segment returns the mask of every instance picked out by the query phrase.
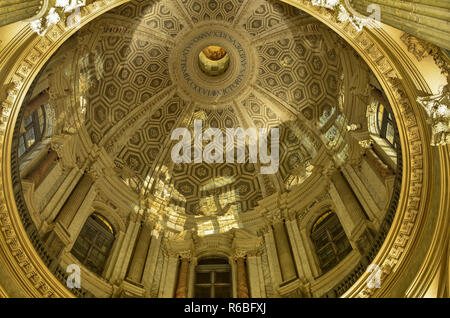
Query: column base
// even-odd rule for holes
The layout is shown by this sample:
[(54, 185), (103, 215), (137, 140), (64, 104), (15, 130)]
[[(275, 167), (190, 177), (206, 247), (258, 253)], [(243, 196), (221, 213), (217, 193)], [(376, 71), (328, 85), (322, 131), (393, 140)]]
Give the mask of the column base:
[(70, 235), (66, 229), (58, 222), (48, 226), (45, 241), (48, 248), (49, 254), (58, 259), (61, 256), (65, 249), (70, 243)]
[(304, 297), (304, 293), (301, 289), (302, 286), (300, 281), (299, 278), (294, 278), (294, 279), (284, 282), (277, 288), (277, 290), (281, 297), (288, 298), (300, 298)]
[(133, 282), (131, 282), (124, 280), (126, 281), (122, 281), (120, 285), (116, 287), (117, 289), (115, 293), (116, 296), (120, 298), (144, 298), (145, 296), (145, 290), (143, 286), (142, 285), (138, 285)]

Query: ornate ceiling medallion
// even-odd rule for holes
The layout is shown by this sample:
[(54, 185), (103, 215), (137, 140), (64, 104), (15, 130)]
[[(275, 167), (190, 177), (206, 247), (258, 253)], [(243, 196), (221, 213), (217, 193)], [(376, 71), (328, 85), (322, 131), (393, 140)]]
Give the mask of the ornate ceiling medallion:
[(224, 74), (228, 70), (230, 62), (230, 55), (226, 51), (226, 50), (219, 46), (208, 46), (200, 52), (199, 57), (199, 65), (202, 71), (206, 74), (210, 76), (218, 76)]
[(256, 64), (255, 53), (248, 40), (239, 32), (225, 25), (219, 24), (213, 24), (209, 22), (200, 25), (194, 29), (179, 34), (176, 41), (177, 45), (170, 56), (169, 63), (171, 78), (180, 85), (180, 95), (189, 100), (196, 100), (203, 108), (216, 109), (227, 107), (234, 100), (248, 89), (254, 81), (255, 77)]

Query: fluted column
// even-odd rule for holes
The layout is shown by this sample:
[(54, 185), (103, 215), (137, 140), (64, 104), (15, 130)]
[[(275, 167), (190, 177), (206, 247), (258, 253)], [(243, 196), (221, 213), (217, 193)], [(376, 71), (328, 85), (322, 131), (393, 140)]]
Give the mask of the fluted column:
[(394, 175), (394, 171), (386, 164), (382, 161), (382, 160), (375, 152), (373, 148), (370, 148), (365, 151), (364, 155), (371, 166), (376, 173), (383, 179), (384, 179), (390, 176)]
[(273, 282), (273, 288), (275, 289), (281, 284), (283, 279), (281, 273), (280, 265), (277, 253), (277, 250), (273, 233), (273, 229), (272, 226), (267, 226), (263, 228), (264, 240), (266, 250), (268, 258), (268, 263), (271, 275)]
[(58, 159), (58, 155), (57, 152), (52, 149), (50, 149), (47, 154), (37, 165), (34, 170), (33, 170), (27, 175), (26, 179), (27, 179), (33, 182), (35, 186), (35, 189), (41, 183), (43, 179), (47, 174), (49, 170), (52, 166), (54, 162)]
[(285, 226), (283, 221), (276, 221), (273, 225), (275, 241), (280, 264), (281, 271), (283, 282), (289, 281), (297, 277), (295, 266), (293, 261), (293, 257), (291, 252)]
[(266, 297), (265, 288), (265, 284), (263, 271), (261, 259), (261, 250), (257, 249), (259, 250), (250, 251), (247, 255), (246, 263), (247, 267), (249, 290), (252, 298), (262, 298)]
[(197, 259), (196, 257), (192, 257), (190, 261), (189, 271), (188, 276), (189, 274), (188, 283), (188, 290), (187, 292), (188, 298), (192, 298), (194, 297), (194, 293), (195, 273), (195, 268), (197, 265), (198, 260)]
[(112, 281), (120, 281), (124, 279), (126, 275), (128, 269), (134, 244), (139, 234), (141, 225), (141, 214), (131, 213), (129, 215), (127, 228), (123, 239), (119, 249), (117, 252), (117, 256), (114, 257), (114, 266), (111, 266), (110, 271), (106, 273), (106, 278)]
[(177, 253), (169, 252), (165, 261), (163, 273), (165, 271), (164, 275), (162, 275), (161, 283), (161, 287), (162, 293), (160, 297), (167, 298), (174, 298), (175, 285), (176, 283), (178, 263), (179, 258)]
[(159, 253), (160, 253), (162, 237), (162, 229), (156, 224), (153, 230), (148, 253), (143, 274), (142, 283), (147, 291), (150, 291), (153, 281)]
[(336, 212), (348, 237), (350, 240), (355, 239), (354, 235), (358, 234), (358, 231), (364, 223), (365, 215), (356, 197), (339, 169), (331, 174), (330, 194), (336, 206)]
[[(53, 256), (55, 259), (59, 259), (65, 248), (70, 247), (73, 240), (74, 230), (70, 231), (70, 227), (78, 211), (83, 204), (91, 189), (94, 182), (91, 177), (85, 174), (81, 178), (60, 211), (55, 222), (51, 225), (45, 241), (49, 254)], [(57, 262), (50, 265), (51, 270), (53, 270), (57, 264)], [(92, 195), (90, 199), (93, 199)]]
[(25, 1), (21, 0), (2, 0), (0, 3), (0, 27), (6, 25), (20, 21), (26, 20), (30, 19), (35, 16), (41, 11), (42, 5), (45, 2), (42, 0), (29, 0)]
[(300, 254), (300, 249), (301, 249), (299, 240), (301, 240), (300, 233), (297, 222), (296, 213), (290, 213), (289, 217), (285, 221), (285, 226), (287, 231), (288, 237), (290, 240), (291, 245), (291, 249), (299, 277), (307, 278), (306, 270), (307, 264), (306, 260), (303, 260)]
[(377, 4), (380, 8), (380, 18), (382, 22), (417, 37), (430, 42), (438, 46), (446, 49), (450, 49), (450, 43), (448, 40), (448, 34), (450, 31), (449, 13), (450, 7), (450, 2), (447, 0), (415, 0), (411, 1), (397, 0), (350, 0), (351, 7), (366, 17), (370, 14), (367, 10), (370, 4)]
[(237, 298), (249, 298), (248, 282), (247, 278), (247, 274), (245, 260), (245, 254), (241, 252), (240, 252), (236, 254), (235, 259), (236, 260), (237, 282), (238, 286), (237, 287)]
[(189, 265), (190, 259), (185, 256), (181, 258), (181, 263), (179, 273), (178, 282), (176, 292), (176, 298), (187, 298), (187, 289), (189, 270)]
[(382, 216), (381, 214), (387, 198), (387, 193), (386, 188), (381, 181), (379, 176), (373, 172), (364, 159), (356, 166), (349, 164), (342, 166), (343, 171), (354, 189), (363, 207), (367, 213), (370, 219), (374, 224), (379, 225)]
[(81, 205), (92, 186), (94, 182), (92, 178), (88, 175), (84, 174), (71, 194), (63, 206), (57, 218), (57, 222), (64, 226), (67, 230)]
[(141, 225), (141, 229), (137, 240), (135, 249), (133, 257), (131, 261), (127, 277), (127, 279), (135, 283), (141, 284), (141, 282), (145, 264), (148, 251), (150, 245), (151, 237), (151, 232), (152, 230), (150, 226), (145, 222)]

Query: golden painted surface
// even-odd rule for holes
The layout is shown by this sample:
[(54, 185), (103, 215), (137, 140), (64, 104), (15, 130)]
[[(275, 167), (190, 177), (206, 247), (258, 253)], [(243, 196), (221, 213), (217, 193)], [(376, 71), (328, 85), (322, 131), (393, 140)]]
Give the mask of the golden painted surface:
[(223, 58), (227, 55), (227, 52), (222, 47), (216, 46), (209, 46), (204, 49), (203, 48), (203, 52), (207, 58), (213, 61), (217, 61), (222, 59)]

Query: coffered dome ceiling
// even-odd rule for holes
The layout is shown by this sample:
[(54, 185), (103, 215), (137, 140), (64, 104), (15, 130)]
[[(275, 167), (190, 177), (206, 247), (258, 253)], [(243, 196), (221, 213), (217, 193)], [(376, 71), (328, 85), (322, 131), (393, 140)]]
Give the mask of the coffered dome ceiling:
[[(137, 191), (153, 191), (162, 170), (168, 173), (163, 183), (174, 190), (170, 204), (178, 207), (184, 213), (193, 215), (210, 214), (224, 215), (231, 209), (235, 212), (244, 212), (253, 209), (263, 197), (263, 193), (284, 192), (293, 184), (300, 183), (313, 169), (311, 162), (320, 150), (335, 147), (336, 152), (348, 150), (339, 143), (327, 147), (325, 134), (339, 114), (338, 83), (342, 72), (338, 54), (334, 48), (337, 37), (332, 31), (304, 12), (278, 1), (256, 0), (204, 1), (181, 0), (177, 1), (133, 1), (106, 13), (76, 33), (72, 40), (80, 49), (76, 74), (80, 74), (78, 92), (82, 106), (86, 107), (84, 123), (92, 142), (106, 149), (125, 182)], [(170, 158), (170, 150), (175, 143), (170, 136), (174, 128), (185, 127), (192, 129), (194, 119), (203, 119), (203, 129), (216, 126), (222, 130), (232, 127), (280, 128), (280, 166), (276, 175), (261, 176), (256, 164), (173, 164)], [(204, 55), (208, 47), (214, 47), (222, 55), (215, 59)], [(336, 138), (337, 131), (329, 130), (329, 139)]]
[[(233, 291), (237, 297), (351, 297), (428, 295), (427, 286), (436, 286), (437, 279), (424, 268), (440, 274), (447, 251), (445, 244), (447, 202), (445, 198), (448, 170), (446, 146), (434, 149), (438, 120), (430, 133), (422, 106), (428, 111), (442, 101), (448, 89), (434, 95), (449, 69), (435, 47), (427, 58), (414, 54), (421, 42), (384, 24), (376, 31), (371, 23), (359, 30), (353, 21), (342, 21), (334, 15), (339, 8), (322, 7), (308, 1), (295, 2), (304, 12), (279, 0), (117, 0), (111, 1), (89, 1), (81, 10), (81, 20), (69, 21), (60, 11), (62, 20), (40, 35), (33, 34), (27, 22), (5, 27), (15, 33), (0, 45), (3, 76), (2, 119), (2, 165), (1, 248), (14, 285), (26, 295), (100, 297), (184, 297), (195, 294), (195, 275), (186, 279), (204, 257), (226, 257), (232, 265)], [(203, 130), (217, 127), (225, 136), (228, 128), (279, 128), (279, 165), (273, 174), (262, 173), (267, 164), (250, 157), (248, 144), (243, 162), (215, 163), (176, 163), (171, 154), (180, 143), (171, 136), (192, 136), (201, 121)], [(67, 264), (82, 264), (83, 287), (65, 291)], [(368, 287), (374, 272), (367, 271), (376, 263), (383, 288)], [(211, 148), (211, 140), (201, 140), (203, 148)], [(238, 143), (238, 139), (225, 145), (227, 151)], [(422, 274), (405, 278), (406, 271)], [(249, 287), (242, 288), (248, 274)], [(194, 144), (192, 158), (199, 154)]]

